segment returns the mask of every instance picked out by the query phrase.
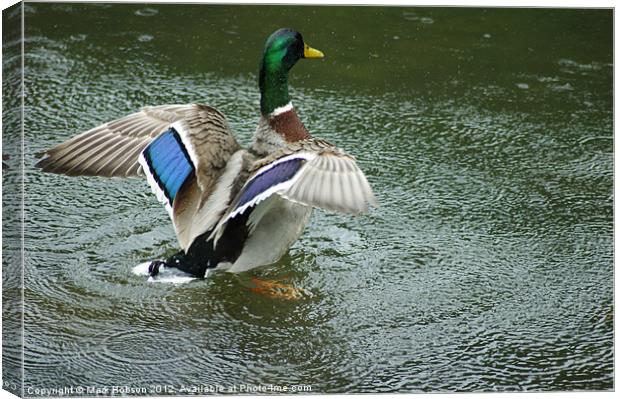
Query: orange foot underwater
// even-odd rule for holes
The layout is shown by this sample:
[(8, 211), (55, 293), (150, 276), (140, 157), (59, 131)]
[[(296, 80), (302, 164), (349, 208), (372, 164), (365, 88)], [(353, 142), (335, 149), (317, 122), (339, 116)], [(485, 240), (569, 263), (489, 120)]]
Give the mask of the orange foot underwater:
[(251, 281), (255, 286), (248, 289), (251, 291), (271, 298), (289, 300), (299, 300), (312, 295), (309, 292), (301, 288), (296, 288), (291, 284), (283, 283), (273, 280), (266, 280), (255, 277), (252, 277)]

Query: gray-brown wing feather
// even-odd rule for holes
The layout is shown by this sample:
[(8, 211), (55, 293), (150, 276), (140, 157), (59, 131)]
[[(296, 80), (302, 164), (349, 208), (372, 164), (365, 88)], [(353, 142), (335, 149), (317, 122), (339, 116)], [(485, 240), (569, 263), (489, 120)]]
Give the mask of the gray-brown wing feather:
[(294, 184), (279, 193), (283, 198), (306, 205), (339, 212), (354, 214), (364, 213), (368, 211), (368, 205), (378, 206), (377, 201), (365, 176), (356, 163), (354, 158), (343, 152), (327, 150), (319, 153), (317, 157), (306, 163), (300, 171), (297, 179)]
[(129, 177), (138, 177), (141, 173), (141, 168), (138, 162), (139, 153), (149, 144), (151, 140), (167, 128), (170, 124), (179, 120), (186, 120), (190, 127), (194, 127), (200, 123), (211, 124), (215, 126), (223, 125), (227, 128), (225, 118), (216, 110), (207, 106), (196, 104), (186, 105), (167, 105), (151, 107), (146, 107), (140, 111), (94, 128), (45, 151), (44, 158), (39, 161), (36, 166), (47, 172), (78, 176)]
[(203, 191), (209, 191), (209, 188), (222, 172), (233, 153), (241, 148), (232, 133), (224, 115), (214, 108), (205, 106), (201, 106), (199, 111), (185, 116), (182, 121), (187, 127), (189, 131), (189, 138), (192, 147), (188, 149), (196, 168), (196, 177), (199, 185)]
[[(251, 229), (257, 224), (265, 213), (260, 210), (261, 207), (270, 206), (268, 200), (274, 195), (305, 206), (352, 214), (360, 214), (368, 211), (368, 205), (378, 207), (378, 202), (364, 174), (357, 165), (355, 158), (321, 139), (312, 138), (307, 140), (290, 143), (267, 156), (254, 162), (249, 170), (251, 174), (229, 206), (226, 212), (215, 227), (210, 237), (217, 242), (221, 236), (228, 221), (252, 206), (256, 207), (248, 220)], [(294, 157), (305, 160), (293, 176), (284, 181), (276, 179), (272, 185), (261, 183), (264, 187), (248, 200), (241, 203), (240, 199), (255, 177), (268, 175), (270, 170), (274, 170), (276, 165), (284, 159), (288, 160)]]
[(326, 141), (318, 138), (291, 143), (266, 157), (255, 163), (253, 172), (282, 157), (296, 153), (307, 152), (313, 153), (318, 156), (306, 163), (300, 171), (297, 180), (288, 188), (279, 193), (280, 196), (292, 201), (333, 211), (355, 214), (363, 213), (368, 211), (368, 204), (377, 207), (378, 203), (364, 174), (359, 168), (354, 158)]

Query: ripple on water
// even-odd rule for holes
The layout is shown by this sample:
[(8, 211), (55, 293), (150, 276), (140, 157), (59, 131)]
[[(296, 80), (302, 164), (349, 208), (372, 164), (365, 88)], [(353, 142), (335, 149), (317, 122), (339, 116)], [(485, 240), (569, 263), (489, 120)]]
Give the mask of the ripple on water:
[(153, 40), (155, 38), (151, 35), (146, 34), (138, 36), (138, 41), (143, 42), (149, 42)]
[(69, 39), (72, 41), (76, 42), (80, 42), (86, 40), (88, 36), (87, 34), (73, 34), (75, 35), (71, 35)]
[(145, 7), (138, 10), (133, 13), (137, 16), (144, 17), (150, 17), (155, 15), (159, 13), (157, 9), (149, 7)]
[[(100, 350), (97, 354), (101, 361), (108, 364), (112, 367), (122, 368), (128, 363), (140, 366), (145, 365), (151, 366), (182, 362), (188, 358), (187, 352), (191, 351), (192, 342), (182, 334), (179, 334), (175, 331), (124, 331), (110, 332), (106, 333), (106, 337), (100, 342)], [(142, 353), (149, 353), (148, 358), (144, 357)], [(141, 348), (139, 353), (135, 352), (135, 348)]]

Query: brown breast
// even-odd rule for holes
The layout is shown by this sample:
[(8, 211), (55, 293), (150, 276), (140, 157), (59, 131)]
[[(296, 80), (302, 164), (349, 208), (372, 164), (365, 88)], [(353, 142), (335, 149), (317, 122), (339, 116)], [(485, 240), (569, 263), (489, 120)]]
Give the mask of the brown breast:
[(311, 136), (299, 118), (294, 108), (287, 111), (271, 117), (269, 120), (269, 124), (272, 129), (285, 138), (286, 142), (293, 142), (310, 138)]

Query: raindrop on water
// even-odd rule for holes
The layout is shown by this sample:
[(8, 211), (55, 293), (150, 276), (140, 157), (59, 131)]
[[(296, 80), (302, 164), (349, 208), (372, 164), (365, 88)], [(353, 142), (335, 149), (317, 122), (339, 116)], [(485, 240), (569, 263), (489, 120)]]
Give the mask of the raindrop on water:
[(419, 19), (419, 17), (413, 12), (405, 12), (401, 15), (403, 15), (404, 19), (411, 21), (415, 21)]
[(154, 37), (152, 35), (144, 34), (139, 36), (138, 39), (141, 42), (147, 42), (152, 41)]
[(144, 8), (136, 11), (134, 15), (147, 17), (155, 15), (158, 13), (158, 10), (148, 7)]
[(70, 40), (75, 42), (79, 41), (83, 41), (86, 39), (87, 35), (85, 34), (76, 34), (71, 36), (70, 35)]

